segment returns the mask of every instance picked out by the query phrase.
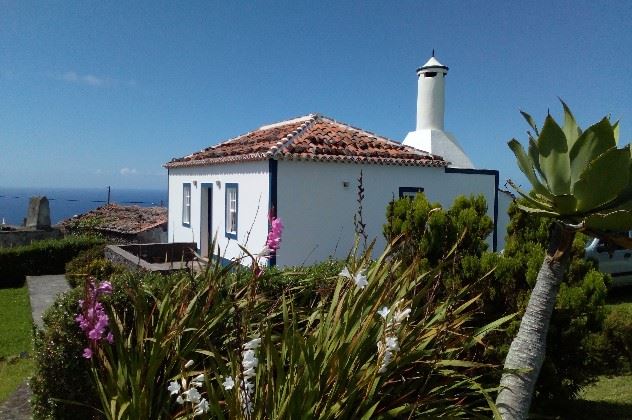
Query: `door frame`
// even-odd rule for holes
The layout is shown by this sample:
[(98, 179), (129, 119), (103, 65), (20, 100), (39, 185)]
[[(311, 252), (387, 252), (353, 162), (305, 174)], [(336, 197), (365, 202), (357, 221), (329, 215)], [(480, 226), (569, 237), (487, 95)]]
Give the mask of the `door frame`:
[(201, 183), (200, 186), (201, 190), (200, 211), (200, 254), (205, 258), (209, 256), (209, 245), (213, 238), (213, 183)]

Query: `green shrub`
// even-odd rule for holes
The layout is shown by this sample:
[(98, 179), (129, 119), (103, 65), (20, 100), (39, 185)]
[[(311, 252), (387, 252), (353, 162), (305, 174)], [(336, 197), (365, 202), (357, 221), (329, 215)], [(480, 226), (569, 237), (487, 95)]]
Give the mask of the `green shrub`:
[[(34, 342), (36, 366), (35, 372), (30, 381), (30, 386), (33, 392), (32, 403), (35, 419), (78, 420), (98, 418), (97, 412), (93, 407), (100, 407), (98, 396), (90, 375), (90, 362), (81, 356), (86, 344), (86, 340), (75, 319), (79, 309), (78, 300), (83, 298), (84, 290), (82, 282), (77, 287), (60, 296), (46, 312), (43, 317), (45, 329), (37, 333)], [(106, 298), (107, 302), (121, 314), (126, 314), (130, 309), (132, 302), (126, 290), (139, 290), (148, 295), (161, 296), (170, 292), (172, 286), (181, 276), (167, 276), (151, 273), (125, 273), (113, 276), (114, 293)], [(127, 319), (126, 326), (134, 320)]]
[(623, 371), (629, 373), (632, 369), (632, 304), (620, 304), (609, 309), (607, 316), (604, 322), (603, 336), (602, 340), (605, 341), (604, 355), (606, 360), (604, 360), (608, 373), (615, 373), (619, 374)]
[(104, 245), (101, 244), (83, 251), (65, 265), (65, 269), (66, 277), (71, 287), (75, 287), (79, 284), (83, 283), (86, 277), (92, 276), (102, 280), (108, 280), (114, 273), (121, 273), (125, 271), (125, 267), (113, 263), (104, 257)]
[(0, 248), (0, 282), (0, 287), (21, 285), (26, 275), (60, 274), (64, 273), (66, 263), (72, 259), (80, 252), (103, 242), (93, 237), (71, 236), (58, 240), (46, 240), (35, 242), (29, 245), (6, 248)]
[[(491, 231), (485, 215), (485, 205), (481, 198), (458, 198), (451, 209), (444, 210), (437, 204), (431, 204), (419, 193), (414, 200), (401, 199), (390, 205), (386, 215), (391, 218), (384, 231), (386, 237), (403, 234), (396, 253), (425, 269), (436, 266), (437, 256), (444, 254), (456, 243), (458, 254), (452, 266), (443, 268), (443, 288), (436, 292), (449, 294), (463, 285), (471, 285), (481, 294), (479, 322), (483, 324), (511, 313), (520, 314), (502, 331), (492, 334), (487, 341), (489, 345), (479, 360), (502, 365), (510, 344), (517, 331), (544, 256), (544, 247), (547, 242), (549, 220), (520, 211), (514, 204), (510, 209), (510, 220), (505, 248), (502, 253), (486, 252), (483, 238)], [(583, 260), (586, 237), (578, 234), (573, 245), (571, 262), (560, 290), (547, 339), (547, 354), (536, 388), (536, 403), (574, 398), (582, 387), (592, 382), (601, 368), (601, 341), (594, 336), (600, 334), (605, 315), (604, 308), (607, 291), (608, 277), (597, 271), (594, 262)], [(421, 255), (416, 262), (408, 256), (414, 247)], [(435, 233), (429, 239), (420, 235), (427, 230)], [(491, 378), (490, 383), (497, 383), (497, 378)]]
[[(164, 277), (150, 274), (128, 273), (112, 276), (114, 293), (106, 299), (115, 338), (114, 344), (97, 350), (95, 366), (81, 356), (87, 341), (73, 319), (80, 308), (76, 301), (84, 296), (81, 285), (61, 298), (43, 318), (48, 328), (36, 340), (37, 371), (32, 381), (35, 418), (75, 419), (92, 418), (98, 413), (92, 409), (67, 403), (73, 401), (96, 407), (120, 407), (129, 401), (127, 418), (173, 418), (180, 408), (166, 390), (169, 381), (177, 379), (184, 363), (192, 358), (196, 375), (202, 367), (207, 372), (206, 395), (223, 416), (240, 417), (237, 398), (217, 385), (240, 358), (240, 346), (254, 334), (261, 334), (270, 368), (261, 372), (261, 380), (270, 385), (259, 387), (257, 414), (271, 418), (297, 418), (310, 412), (323, 418), (351, 418), (374, 409), (374, 417), (391, 417), (411, 412), (413, 416), (426, 412), (429, 416), (464, 413), (484, 415), (487, 404), (474, 379), (487, 368), (471, 364), (462, 359), (482, 336), (469, 323), (474, 309), (469, 291), (440, 300), (432, 297), (432, 288), (440, 275), (418, 276), (410, 270), (397, 276), (399, 262), (392, 261), (370, 264), (366, 258), (346, 263), (352, 272), (366, 267), (369, 286), (361, 291), (351, 281), (338, 276), (344, 263), (329, 261), (311, 267), (268, 270), (254, 282), (249, 270), (231, 271), (216, 267), (194, 276), (184, 273)], [(385, 323), (377, 313), (379, 307), (411, 306), (413, 313), (402, 328), (399, 345), (401, 356), (394, 359), (388, 375), (376, 376), (380, 361), (376, 345), (384, 331)], [(91, 382), (91, 366), (105, 391), (100, 394)], [(401, 401), (391, 395), (401, 395)]]

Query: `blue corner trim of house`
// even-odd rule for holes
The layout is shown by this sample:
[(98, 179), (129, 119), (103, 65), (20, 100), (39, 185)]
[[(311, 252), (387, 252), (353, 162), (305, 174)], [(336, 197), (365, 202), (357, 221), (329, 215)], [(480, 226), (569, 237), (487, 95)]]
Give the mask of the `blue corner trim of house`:
[[(269, 210), (268, 208), (269, 213), (278, 216), (277, 189), (278, 167), (278, 161), (270, 158), (269, 163)], [(276, 256), (272, 255), (269, 259), (269, 266), (272, 267), (276, 266)], [(268, 225), (268, 233), (270, 230), (272, 226)]]
[(483, 169), (473, 169), (457, 168), (445, 167), (445, 173), (479, 174), (480, 175), (493, 175), (495, 178), (495, 184), (494, 203), (493, 212), (494, 216), (493, 245), (493, 251), (497, 252), (498, 236), (498, 203), (499, 181), (499, 170)]
[(235, 233), (226, 231), (227, 220), (224, 221), (225, 229), (225, 236), (230, 239), (237, 239), (238, 227), (239, 202), (239, 197), (238, 184), (236, 183), (225, 183), (225, 218), (228, 211), (229, 202), (228, 199), (228, 191), (234, 188), (236, 191), (236, 198), (235, 229)]

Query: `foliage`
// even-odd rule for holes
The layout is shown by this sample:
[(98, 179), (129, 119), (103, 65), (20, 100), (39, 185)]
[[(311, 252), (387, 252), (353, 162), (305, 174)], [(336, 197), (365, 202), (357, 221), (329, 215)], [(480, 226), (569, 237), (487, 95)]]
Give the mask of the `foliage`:
[(520, 207), (527, 212), (553, 217), (568, 224), (580, 225), (581, 230), (593, 233), (608, 231), (628, 231), (632, 226), (632, 161), (630, 145), (617, 149), (619, 133), (618, 121), (612, 124), (607, 116), (584, 131), (578, 126), (568, 106), (562, 101), (564, 113), (564, 124), (561, 128), (549, 114), (540, 131), (531, 116), (523, 112), (524, 117), (535, 132), (536, 138), (529, 132), (528, 154), (516, 138), (510, 141), (509, 146), (516, 156), (519, 167), (534, 189), (528, 194), (516, 186), (512, 185), (525, 201)]
[[(399, 275), (401, 261), (386, 258), (387, 254), (371, 265), (366, 254), (358, 259), (349, 260), (347, 269), (340, 273), (333, 292), (322, 297), (308, 318), (296, 316), (292, 299), (285, 296), (264, 320), (252, 323), (251, 300), (234, 306), (242, 309), (236, 318), (232, 344), (206, 353), (212, 362), (206, 387), (212, 414), (219, 418), (362, 418), (425, 417), (489, 416), (482, 403), (485, 393), (475, 381), (479, 373), (486, 370), (485, 366), (465, 360), (461, 356), (495, 326), (490, 325), (477, 330), (468, 327), (477, 296), (472, 297), (467, 288), (447, 299), (438, 299), (431, 293), (438, 279), (437, 271), (420, 277), (411, 270), (405, 270)], [(246, 375), (241, 367), (247, 341), (261, 338), (261, 350), (254, 353), (261, 363), (255, 363), (256, 375), (246, 388), (222, 386), (229, 377), (238, 385)], [(253, 280), (244, 292), (245, 297), (256, 293), (257, 283)]]
[[(36, 334), (34, 344), (35, 349), (36, 369), (30, 385), (33, 392), (32, 405), (35, 419), (81, 419), (92, 418), (98, 414), (93, 407), (99, 407), (100, 403), (96, 389), (93, 384), (90, 371), (91, 363), (81, 355), (88, 342), (74, 318), (81, 308), (78, 302), (84, 295), (84, 285), (79, 286), (58, 297), (55, 303), (45, 313), (43, 319), (46, 328)], [(145, 293), (159, 296), (169, 293), (172, 287), (179, 277), (147, 273), (123, 273), (112, 277), (114, 291), (105, 301), (119, 313), (126, 314), (133, 305), (126, 290), (141, 290)], [(133, 322), (131, 318), (127, 317), (128, 322)]]
[(80, 252), (98, 244), (102, 241), (93, 237), (77, 236), (54, 240), (46, 240), (34, 242), (28, 245), (6, 248), (0, 248), (0, 287), (9, 287), (13, 285), (21, 285), (26, 275), (59, 274), (64, 273), (66, 263), (76, 256)]
[(92, 276), (104, 280), (109, 280), (112, 275), (117, 273), (121, 273), (125, 270), (124, 267), (113, 263), (104, 257), (104, 245), (100, 244), (92, 247), (81, 252), (74, 258), (65, 265), (66, 278), (72, 288), (76, 287), (84, 281), (87, 277)]
[[(244, 343), (258, 335), (262, 340), (253, 396), (255, 417), (299, 417), (312, 414), (316, 417), (354, 418), (360, 413), (389, 418), (407, 413), (436, 417), (446, 415), (489, 416), (484, 393), (474, 379), (490, 367), (462, 359), (497, 324), (485, 329), (474, 329), (470, 324), (477, 297), (467, 288), (451, 297), (440, 298), (431, 293), (440, 276), (437, 271), (420, 277), (408, 269), (398, 276), (400, 261), (385, 258), (371, 265), (366, 256), (347, 262), (350, 272), (365, 273), (369, 286), (359, 290), (353, 282), (339, 276), (341, 264), (329, 261), (307, 269), (270, 270), (254, 275), (255, 271), (215, 265), (198, 274), (151, 278), (133, 274), (112, 276), (114, 294), (106, 300), (110, 311), (110, 326), (115, 336), (113, 346), (105, 344), (95, 353), (94, 364), (81, 357), (86, 341), (73, 318), (79, 309), (77, 301), (82, 295), (81, 286), (64, 296), (46, 316), (48, 330), (38, 338), (38, 371), (34, 380), (36, 418), (88, 418), (97, 412), (62, 401), (78, 401), (99, 408), (106, 418), (168, 418), (187, 414), (166, 389), (171, 381), (190, 384), (192, 375), (206, 372), (203, 394), (210, 401), (214, 417), (242, 417), (240, 394), (220, 386), (230, 374), (237, 380)], [(386, 373), (377, 374), (384, 357), (377, 344), (392, 327), (376, 313), (384, 305), (392, 309), (391, 315), (411, 307), (410, 317), (397, 328), (398, 347)], [(192, 369), (183, 367), (189, 359), (194, 361)], [(99, 378), (93, 386), (90, 377)]]
[[(525, 418), (528, 413), (547, 350), (545, 338), (550, 334), (549, 327), (562, 281), (570, 259), (576, 232), (583, 232), (626, 247), (632, 246), (632, 239), (612, 232), (626, 231), (632, 228), (632, 158), (630, 145), (618, 149), (618, 123), (612, 124), (607, 117), (583, 131), (578, 125), (568, 106), (562, 101), (565, 122), (561, 128), (549, 113), (540, 131), (530, 115), (522, 113), (537, 137), (528, 131), (529, 143), (528, 154), (517, 140), (513, 139), (508, 143), (517, 158), (519, 167), (528, 179), (533, 189), (528, 194), (510, 182), (512, 186), (524, 200), (519, 206), (528, 213), (553, 218), (544, 259), (538, 274), (538, 282), (526, 307), (520, 327), (508, 351), (497, 402), (502, 413), (509, 418)], [(569, 322), (569, 327), (582, 329), (581, 322)], [(572, 396), (578, 390), (569, 386)], [(598, 286), (598, 280), (592, 284)]]
[[(592, 345), (592, 335), (600, 333), (605, 313), (605, 301), (609, 277), (597, 271), (594, 262), (583, 259), (587, 237), (578, 234), (571, 248), (571, 263), (567, 268), (552, 317), (547, 339), (547, 350), (544, 363), (536, 388), (536, 401), (541, 402), (575, 398), (582, 387), (592, 382), (601, 368), (599, 348)], [(493, 317), (508, 311), (517, 311), (521, 316), (525, 310), (540, 267), (544, 258), (544, 251), (548, 238), (548, 232), (551, 222), (546, 218), (526, 213), (513, 204), (509, 211), (511, 220), (506, 241), (506, 247), (502, 255), (490, 256), (484, 259), (483, 272), (497, 266), (488, 285), (489, 294), (485, 299), (487, 305), (484, 312)], [(519, 326), (519, 319), (515, 319), (504, 334), (498, 334), (494, 352), (487, 353), (493, 360), (502, 361)]]
[[(34, 341), (36, 365), (36, 371), (30, 382), (30, 386), (33, 392), (31, 404), (33, 408), (33, 414), (35, 419), (91, 419), (95, 413), (90, 407), (96, 404), (96, 392), (90, 379), (88, 362), (80, 356), (85, 343), (78, 326), (74, 320), (74, 316), (78, 308), (77, 300), (82, 296), (82, 288), (78, 287), (58, 297), (54, 305), (46, 311), (43, 318), (45, 329), (37, 333)], [(88, 406), (68, 405), (62, 401), (80, 401)]]
[(603, 332), (600, 336), (594, 337), (597, 342), (602, 345), (603, 362), (608, 372), (612, 373), (631, 372), (632, 368), (632, 304), (623, 304), (609, 308), (604, 324)]
[[(477, 318), (481, 325), (512, 313), (523, 314), (543, 260), (550, 222), (547, 218), (527, 213), (515, 205), (511, 206), (506, 247), (502, 253), (485, 252), (484, 238), (489, 232), (489, 225), (485, 218), (485, 204), (482, 198), (457, 198), (452, 208), (445, 210), (438, 205), (430, 203), (419, 193), (414, 200), (404, 198), (389, 204), (388, 213), (390, 222), (383, 228), (386, 236), (404, 235), (397, 243), (396, 255), (403, 255), (404, 261), (421, 265), (422, 271), (436, 266), (436, 256), (446, 252), (446, 248), (455, 244), (460, 251), (452, 266), (443, 266), (444, 288), (438, 288), (437, 293), (450, 294), (456, 286), (471, 285), (481, 296)], [(573, 398), (581, 388), (592, 381), (603, 365), (601, 347), (596, 341), (595, 335), (599, 335), (605, 315), (604, 306), (609, 278), (596, 270), (594, 263), (583, 259), (586, 238), (579, 234), (572, 248), (572, 260), (561, 288), (548, 337), (549, 348), (537, 388), (536, 398), (541, 401)], [(510, 342), (519, 328), (520, 316), (509, 323), (506, 329), (491, 334), (484, 354), (476, 355), (484, 362), (501, 364), (506, 356)], [(406, 256), (412, 246), (417, 248), (421, 258), (417, 263)], [(426, 239), (421, 235), (426, 231), (441, 233)], [(453, 232), (463, 232), (460, 237)]]
[(104, 225), (105, 221), (103, 216), (87, 214), (82, 217), (69, 219), (65, 223), (64, 228), (67, 233), (74, 235), (88, 235), (97, 237), (101, 237), (102, 233), (99, 229)]
[(410, 264), (416, 255), (422, 258), (420, 264), (422, 269), (436, 267), (438, 262), (456, 246), (457, 257), (469, 255), (479, 255), (488, 248), (485, 239), (493, 230), (493, 222), (486, 214), (487, 208), (484, 196), (457, 197), (451, 207), (444, 211), (439, 204), (429, 202), (423, 193), (418, 193), (413, 199), (405, 197), (390, 203), (387, 208), (386, 217), (387, 222), (383, 228), (384, 236), (390, 241), (398, 238), (397, 245), (394, 250), (394, 256), (401, 259), (405, 266)]

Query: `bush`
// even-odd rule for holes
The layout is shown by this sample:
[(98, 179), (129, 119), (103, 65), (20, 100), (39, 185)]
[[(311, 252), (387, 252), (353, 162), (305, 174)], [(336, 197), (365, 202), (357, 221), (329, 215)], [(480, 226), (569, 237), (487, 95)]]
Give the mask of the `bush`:
[(604, 363), (607, 373), (620, 374), (623, 372), (630, 372), (632, 369), (632, 304), (620, 304), (609, 309), (607, 316), (604, 322), (604, 328), (601, 336), (593, 338), (602, 346), (603, 356), (602, 362)]
[[(64, 402), (75, 401), (107, 410), (129, 403), (127, 418), (171, 418), (184, 413), (166, 389), (169, 382), (204, 369), (207, 378), (203, 387), (218, 416), (239, 417), (243, 414), (236, 389), (232, 393), (218, 385), (229, 375), (237, 377), (243, 344), (258, 334), (262, 339), (260, 371), (256, 380), (269, 385), (257, 387), (255, 418), (298, 418), (309, 413), (322, 418), (359, 418), (358, 413), (374, 412), (374, 417), (396, 417), (406, 415), (490, 415), (482, 392), (475, 381), (480, 372), (489, 369), (463, 360), (467, 349), (475, 348), (483, 335), (469, 324), (474, 308), (469, 290), (439, 300), (430, 293), (440, 277), (437, 273), (418, 276), (410, 270), (397, 276), (399, 262), (393, 260), (370, 263), (366, 257), (346, 263), (352, 273), (366, 272), (368, 287), (359, 290), (351, 279), (339, 276), (343, 263), (328, 261), (308, 268), (272, 269), (255, 278), (249, 270), (232, 270), (217, 266), (195, 276), (185, 273), (164, 277), (149, 274), (129, 273), (112, 276), (114, 293), (106, 299), (115, 342), (96, 347), (94, 364), (81, 357), (87, 342), (73, 318), (80, 309), (76, 301), (84, 296), (81, 285), (60, 299), (43, 319), (49, 328), (36, 339), (37, 371), (32, 381), (36, 418), (74, 419), (95, 417), (96, 411)], [(383, 356), (376, 343), (399, 330), (398, 351), (390, 363), (388, 373), (377, 373)], [(390, 326), (376, 312), (384, 306), (390, 307), (393, 314), (410, 306), (410, 316), (400, 327)], [(91, 366), (103, 387), (101, 395), (91, 382)], [(188, 371), (182, 365), (191, 358), (196, 362)]]
[(0, 287), (19, 285), (24, 281), (25, 276), (30, 275), (59, 274), (64, 273), (65, 265), (82, 251), (101, 243), (103, 241), (94, 237), (73, 236), (62, 239), (38, 241), (28, 245), (0, 249)]
[[(505, 331), (496, 332), (488, 338), (488, 347), (478, 360), (502, 365), (510, 344), (516, 333), (545, 254), (544, 248), (548, 238), (549, 220), (522, 212), (515, 205), (511, 206), (506, 247), (502, 253), (486, 252), (484, 240), (490, 230), (490, 224), (486, 221), (484, 199), (458, 197), (452, 209), (444, 210), (437, 204), (431, 204), (419, 193), (414, 200), (401, 199), (390, 205), (387, 211), (390, 223), (385, 226), (385, 237), (404, 234), (395, 252), (424, 269), (437, 266), (437, 257), (443, 255), (456, 245), (457, 255), (452, 266), (443, 268), (443, 288), (436, 293), (450, 294), (463, 285), (470, 285), (481, 294), (479, 322), (483, 324), (512, 313), (520, 314), (507, 327)], [(600, 345), (594, 334), (600, 333), (605, 315), (604, 306), (607, 292), (608, 276), (597, 271), (594, 262), (583, 260), (586, 237), (577, 234), (572, 251), (571, 262), (560, 290), (548, 333), (546, 358), (536, 388), (536, 403), (574, 398), (582, 387), (592, 382), (602, 366)], [(413, 246), (422, 255), (415, 262), (407, 254)], [(434, 232), (430, 237), (420, 236), (426, 231)], [(497, 383), (497, 378), (490, 378), (490, 384)]]
[[(45, 329), (37, 332), (34, 342), (36, 366), (34, 374), (30, 381), (30, 386), (33, 392), (32, 402), (34, 418), (39, 419), (80, 420), (100, 417), (95, 409), (100, 407), (98, 396), (90, 374), (91, 362), (81, 356), (87, 340), (74, 319), (80, 308), (78, 301), (84, 297), (83, 283), (79, 283), (77, 287), (60, 296), (46, 312), (43, 317)], [(166, 276), (150, 273), (130, 273), (113, 276), (114, 293), (107, 298), (107, 303), (121, 313), (126, 313), (133, 304), (125, 290), (138, 289), (144, 293), (159, 296), (169, 293), (171, 287), (181, 276)]]
[(104, 245), (101, 244), (80, 252), (77, 256), (67, 263), (65, 267), (66, 277), (71, 287), (77, 287), (78, 284), (82, 284), (87, 277), (92, 276), (104, 280), (109, 280), (112, 275), (116, 273), (121, 273), (126, 270), (124, 266), (113, 263), (104, 257)]

